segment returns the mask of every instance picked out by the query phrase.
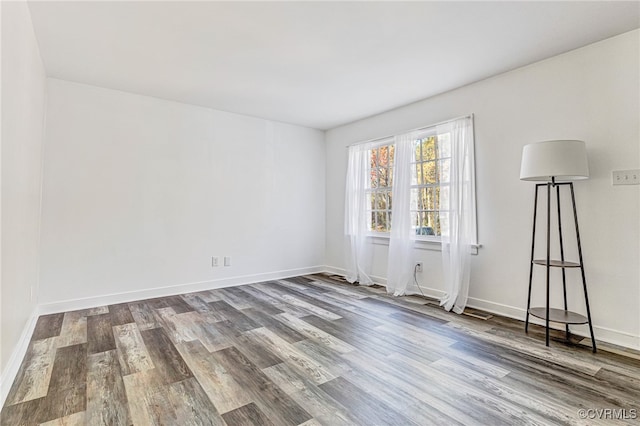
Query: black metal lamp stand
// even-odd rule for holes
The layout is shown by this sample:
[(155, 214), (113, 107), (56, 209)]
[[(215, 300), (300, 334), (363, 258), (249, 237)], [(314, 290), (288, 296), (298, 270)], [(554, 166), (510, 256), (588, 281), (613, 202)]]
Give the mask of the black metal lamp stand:
[[(533, 220), (533, 228), (531, 250), (531, 259), (527, 308), (525, 327), (525, 332), (528, 332), (529, 314), (545, 320), (546, 326), (546, 346), (549, 346), (549, 322), (565, 323), (566, 340), (569, 340), (570, 335), (569, 324), (588, 324), (592, 343), (592, 351), (596, 353), (596, 343), (593, 330), (581, 246), (573, 182), (564, 182), (556, 183), (553, 177), (551, 182), (536, 184)], [(560, 186), (569, 186), (570, 190), (577, 241), (579, 263), (565, 261), (561, 214), (560, 191)], [(580, 268), (586, 306), (587, 317), (568, 310), (565, 272), (566, 268)], [(536, 220), (539, 188), (546, 186), (547, 191), (547, 202), (546, 259), (534, 259)], [(531, 307), (531, 298), (533, 271), (534, 265), (541, 265), (546, 267), (546, 307)], [(564, 301), (564, 309), (550, 308), (550, 267), (557, 267), (562, 268), (562, 278)], [(560, 260), (551, 260), (550, 255), (551, 207), (551, 193), (554, 186), (556, 189), (559, 243), (560, 247)]]

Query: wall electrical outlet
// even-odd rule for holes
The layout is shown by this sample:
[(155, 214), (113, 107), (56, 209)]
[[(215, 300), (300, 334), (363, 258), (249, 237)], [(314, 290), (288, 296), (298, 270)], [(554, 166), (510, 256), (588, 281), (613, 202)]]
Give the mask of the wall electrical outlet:
[(219, 265), (219, 260), (217, 256), (213, 256), (211, 259), (211, 266), (214, 267), (218, 267)]
[(421, 262), (416, 262), (415, 266), (416, 272), (422, 272), (423, 270), (423, 263)]
[(226, 267), (231, 266), (231, 257), (229, 256), (225, 256), (224, 259), (224, 266)]
[(630, 170), (612, 171), (612, 185), (636, 185), (640, 184), (640, 169), (636, 169), (634, 170)]

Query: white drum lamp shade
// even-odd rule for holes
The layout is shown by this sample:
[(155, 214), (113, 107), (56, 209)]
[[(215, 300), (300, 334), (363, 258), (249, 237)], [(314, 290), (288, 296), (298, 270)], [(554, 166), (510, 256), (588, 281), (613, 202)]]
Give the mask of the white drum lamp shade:
[(584, 141), (574, 140), (555, 140), (551, 141), (539, 142), (526, 145), (523, 149), (520, 175), (520, 179), (526, 181), (552, 181), (553, 178), (558, 181), (569, 181), (587, 179), (589, 175), (586, 147)]

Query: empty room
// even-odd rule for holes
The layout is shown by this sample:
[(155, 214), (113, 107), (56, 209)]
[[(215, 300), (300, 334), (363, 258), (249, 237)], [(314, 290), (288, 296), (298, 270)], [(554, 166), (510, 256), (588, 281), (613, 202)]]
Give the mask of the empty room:
[(36, 425), (405, 426), (440, 425), (640, 425), (640, 1), (215, 2), (206, 1), (1, 1), (0, 425)]

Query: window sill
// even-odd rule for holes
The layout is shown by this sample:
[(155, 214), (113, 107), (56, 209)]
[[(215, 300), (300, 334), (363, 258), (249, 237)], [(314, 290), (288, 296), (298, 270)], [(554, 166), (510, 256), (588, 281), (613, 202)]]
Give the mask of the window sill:
[[(440, 241), (433, 239), (416, 239), (414, 242), (414, 249), (437, 251), (442, 251), (442, 244)], [(389, 245), (390, 238), (390, 234), (379, 234), (377, 235), (368, 235), (368, 239), (370, 240), (372, 244), (379, 245)], [(479, 250), (483, 246), (480, 244), (472, 244), (470, 247), (470, 251), (472, 255), (477, 255)]]

